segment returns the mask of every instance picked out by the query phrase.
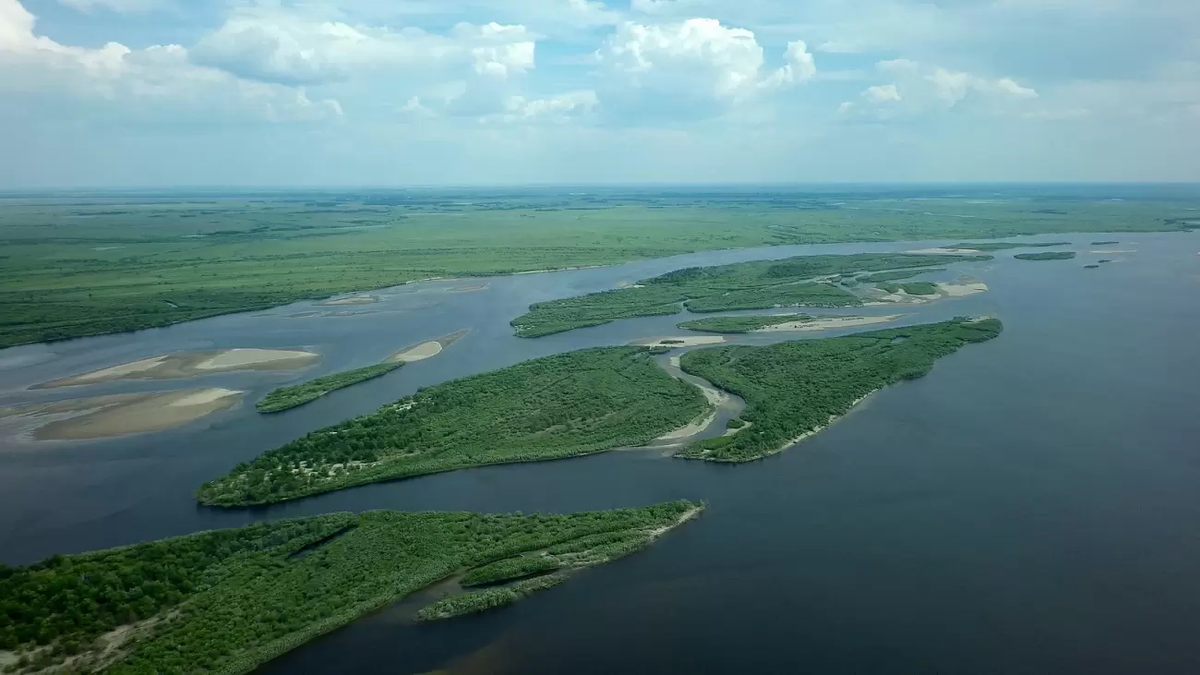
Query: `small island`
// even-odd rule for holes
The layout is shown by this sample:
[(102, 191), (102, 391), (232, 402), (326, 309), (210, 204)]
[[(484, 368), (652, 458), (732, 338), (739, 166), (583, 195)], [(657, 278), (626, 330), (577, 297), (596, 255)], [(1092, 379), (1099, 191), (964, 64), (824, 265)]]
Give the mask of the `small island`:
[(301, 384), (277, 388), (257, 403), (256, 408), (261, 413), (277, 413), (303, 405), (335, 391), (365, 381), (379, 377), (401, 367), (405, 364), (426, 359), (438, 355), (441, 351), (469, 333), (469, 330), (462, 330), (435, 340), (421, 343), (395, 353), (384, 362), (356, 369), (331, 374)]
[(724, 311), (769, 309), (781, 307), (822, 307), (829, 308), (862, 306), (863, 299), (833, 280), (863, 273), (930, 267), (950, 263), (991, 260), (991, 256), (931, 254), (857, 254), (805, 256), (775, 261), (757, 261), (719, 266), (682, 269), (613, 290), (532, 305), (529, 312), (511, 322), (517, 336), (531, 338), (609, 323), (618, 319), (679, 314), (684, 308), (695, 313), (712, 313)]
[(986, 242), (982, 243), (961, 243), (947, 248), (952, 250), (990, 252), (1019, 248), (1042, 248), (1066, 246), (1072, 245), (1068, 242), (1057, 242), (1041, 243), (1019, 242)]
[(1116, 245), (1121, 243), (1115, 240), (1105, 240), (1103, 241), (1093, 241), (1090, 245), (1095, 246), (1099, 246)]
[(921, 378), (931, 370), (936, 360), (966, 345), (994, 339), (1003, 330), (999, 320), (958, 318), (951, 321), (870, 332), (841, 337), (787, 342), (764, 347), (727, 346), (684, 353), (679, 364), (686, 373), (702, 378), (724, 390), (741, 396), (748, 404), (740, 418), (749, 426), (732, 434), (691, 443), (676, 457), (719, 462), (748, 462), (778, 453), (818, 432), (875, 391), (907, 379)]
[(1018, 254), (1013, 257), (1019, 260), (1030, 261), (1046, 261), (1067, 260), (1074, 259), (1077, 254), (1072, 251), (1057, 251), (1053, 252), (1049, 252), (1022, 254)]
[(313, 401), (332, 392), (361, 382), (379, 377), (403, 366), (403, 362), (377, 364), (352, 370), (336, 373), (297, 385), (278, 388), (272, 391), (256, 404), (256, 409), (262, 413), (273, 413), (285, 411)]
[(711, 406), (699, 388), (674, 378), (658, 366), (649, 348), (632, 346), (588, 349), (531, 360), (514, 366), (429, 387), (373, 412), (311, 433), (237, 466), (227, 475), (204, 484), (196, 495), (201, 504), (220, 506), (241, 506), (275, 503), (364, 484), (492, 464), (552, 460), (643, 445), (710, 413)]
[(27, 567), (0, 567), (0, 660), (7, 672), (22, 675), (51, 672), (162, 673), (204, 673), (240, 675), (304, 643), (437, 582), (462, 577), (462, 584), (494, 584), (481, 591), (446, 598), (419, 612), (419, 619), (443, 618), (496, 607), (565, 581), (573, 570), (604, 563), (637, 550), (700, 513), (703, 504), (680, 501), (639, 508), (560, 515), (374, 511), (360, 514), (336, 513), (208, 532), (79, 555), (57, 556)]

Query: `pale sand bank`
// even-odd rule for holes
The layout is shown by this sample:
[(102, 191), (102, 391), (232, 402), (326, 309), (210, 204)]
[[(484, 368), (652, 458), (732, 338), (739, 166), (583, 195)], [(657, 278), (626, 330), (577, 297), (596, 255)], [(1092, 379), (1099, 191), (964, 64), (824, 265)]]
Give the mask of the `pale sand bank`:
[(657, 347), (678, 348), (718, 344), (726, 343), (727, 338), (722, 336), (683, 336), (679, 337), (674, 337), (639, 339), (629, 343), (634, 346)]
[(1099, 249), (1097, 250), (1090, 250), (1088, 253), (1092, 255), (1104, 255), (1127, 254), (1137, 253), (1137, 249), (1114, 249), (1110, 250), (1104, 249)]
[(31, 387), (37, 389), (76, 386), (131, 379), (154, 379), (158, 380), (183, 379), (205, 374), (242, 370), (288, 370), (297, 369), (311, 365), (320, 359), (318, 354), (302, 350), (232, 349), (226, 350), (162, 355), (47, 382)]
[(955, 284), (943, 283), (937, 283), (939, 291), (947, 297), (964, 297), (986, 292), (990, 289), (984, 282), (974, 281), (975, 282), (953, 283)]
[(887, 316), (872, 316), (831, 317), (815, 320), (790, 322), (762, 328), (750, 332), (757, 333), (784, 332), (798, 332), (819, 331), (837, 328), (846, 328), (873, 325), (890, 322), (902, 317), (904, 315), (889, 315)]
[(195, 368), (206, 371), (240, 369), (249, 366), (265, 365), (283, 361), (306, 360), (314, 356), (311, 352), (296, 350), (239, 349), (231, 349), (219, 353), (206, 360), (196, 364)]
[(373, 304), (379, 302), (378, 298), (374, 296), (359, 295), (323, 301), (317, 306), (336, 306)]
[(724, 436), (732, 436), (743, 431), (752, 427), (753, 423), (743, 420), (744, 423), (742, 427), (736, 428), (727, 429), (723, 435)]
[(438, 355), (445, 349), (469, 333), (471, 329), (465, 329), (434, 340), (423, 342), (406, 348), (397, 352), (385, 359), (384, 363), (411, 363), (431, 358)]
[(681, 357), (677, 355), (669, 357), (669, 364), (676, 368), (681, 368)]
[(90, 440), (166, 430), (185, 425), (211, 414), (231, 408), (241, 400), (243, 392), (216, 388), (166, 392), (111, 395), (49, 403), (27, 405), (0, 411), (0, 428), (38, 441), (57, 440)]
[(477, 292), (485, 290), (490, 287), (486, 284), (472, 284), (474, 285), (469, 285), (450, 288), (448, 292), (461, 293)]
[(680, 441), (688, 439), (701, 433), (709, 427), (715, 419), (717, 413), (716, 409), (712, 409), (696, 419), (691, 423), (661, 436), (655, 440), (659, 442), (666, 441)]

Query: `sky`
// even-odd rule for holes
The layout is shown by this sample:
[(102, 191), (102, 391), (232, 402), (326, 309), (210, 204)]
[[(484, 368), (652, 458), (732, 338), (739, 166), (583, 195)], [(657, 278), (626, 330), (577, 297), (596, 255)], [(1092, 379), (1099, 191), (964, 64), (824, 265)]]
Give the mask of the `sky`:
[(1200, 181), (1200, 0), (395, 0), (0, 0), (0, 187), (335, 186), (696, 183)]

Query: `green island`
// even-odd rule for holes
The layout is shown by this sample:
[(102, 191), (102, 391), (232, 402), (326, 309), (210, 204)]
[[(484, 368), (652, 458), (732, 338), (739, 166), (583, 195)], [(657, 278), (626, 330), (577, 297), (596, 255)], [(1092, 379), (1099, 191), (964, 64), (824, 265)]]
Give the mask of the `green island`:
[[(575, 557), (560, 555), (562, 570), (547, 582), (537, 579), (509, 591), (507, 602), (562, 581), (568, 569), (608, 562), (622, 553), (611, 542), (634, 541), (645, 543), (694, 517), (704, 505), (681, 500), (647, 507), (562, 515), (376, 511), (359, 514), (337, 513), (207, 532), (97, 552), (54, 557), (28, 567), (0, 567), (0, 662), (8, 673), (97, 672), (124, 674), (183, 672), (240, 675), (304, 643), (434, 583), (517, 556), (555, 555), (554, 551), (577, 549)], [(456, 601), (469, 607), (446, 615), (483, 610), (477, 598)], [(425, 615), (446, 613), (444, 606)]]
[(966, 242), (954, 245), (948, 248), (954, 250), (971, 250), (987, 252), (992, 252), (1017, 248), (1043, 248), (1065, 246), (1072, 245), (1068, 242), (1033, 243), (1015, 242), (994, 242), (972, 243)]
[(310, 402), (339, 389), (381, 376), (404, 365), (403, 362), (385, 363), (387, 362), (336, 373), (296, 385), (278, 388), (270, 392), (255, 405), (260, 413), (273, 413), (288, 410)]
[(1101, 267), (1099, 264), (1090, 264), (1083, 267), (1086, 269), (1097, 269)]
[(620, 319), (677, 314), (684, 308), (697, 313), (789, 307), (846, 307), (863, 305), (862, 299), (849, 291), (824, 281), (823, 277), (906, 268), (924, 267), (947, 263), (989, 260), (988, 256), (889, 254), (803, 256), (773, 261), (756, 261), (719, 266), (683, 269), (638, 282), (634, 286), (532, 305), (529, 312), (511, 322), (518, 336), (531, 338), (604, 324)]
[(1121, 242), (1114, 240), (1104, 240), (1102, 241), (1094, 241), (1089, 244), (1095, 246), (1115, 245)]
[(690, 351), (682, 356), (680, 368), (746, 400), (747, 406), (741, 417), (749, 425), (731, 435), (690, 443), (676, 457), (721, 462), (747, 462), (778, 453), (828, 425), (872, 392), (907, 379), (916, 379), (928, 373), (938, 358), (952, 353), (965, 345), (989, 340), (999, 335), (1003, 327), (997, 319), (958, 318), (951, 321), (861, 333), (843, 337), (794, 341), (764, 347), (729, 346)]
[(749, 333), (767, 327), (796, 322), (806, 322), (816, 320), (811, 314), (791, 314), (711, 317), (679, 323), (678, 327), (686, 330), (733, 334)]
[(905, 270), (872, 274), (859, 277), (855, 280), (862, 283), (878, 283), (889, 282), (907, 279), (927, 273), (940, 272), (946, 271), (946, 268), (930, 268), (928, 269)]
[(1018, 254), (1013, 257), (1019, 260), (1032, 261), (1043, 261), (1066, 260), (1075, 259), (1076, 253), (1072, 251), (1056, 251), (1054, 252), (1033, 253), (1025, 254)]
[(885, 291), (890, 294), (894, 294), (902, 291), (907, 294), (924, 296), (937, 295), (939, 290), (936, 284), (928, 282), (912, 282), (903, 284), (887, 283), (877, 284), (877, 288)]
[(434, 277), (460, 277), (612, 264), (710, 250), (772, 245), (999, 238), (1051, 233), (1186, 231), (1197, 227), (1183, 203), (1155, 200), (1099, 203), (1043, 198), (1035, 209), (1018, 199), (983, 203), (963, 196), (924, 203), (918, 216), (908, 199), (888, 191), (821, 194), (783, 191), (756, 196), (735, 192), (588, 191), (548, 188), (490, 192), (467, 199), (457, 190), (314, 190), (165, 193), (30, 194), (6, 199), (0, 221), (0, 347), (162, 326), (196, 319), (381, 288)]
[(202, 485), (196, 498), (206, 505), (233, 506), (274, 503), (364, 484), (483, 465), (558, 459), (642, 445), (666, 433), (685, 426), (707, 412), (710, 406), (698, 388), (673, 378), (657, 365), (650, 350), (636, 346), (587, 349), (531, 360), (510, 367), (429, 387), (369, 414), (310, 433), (234, 468), (229, 474)]

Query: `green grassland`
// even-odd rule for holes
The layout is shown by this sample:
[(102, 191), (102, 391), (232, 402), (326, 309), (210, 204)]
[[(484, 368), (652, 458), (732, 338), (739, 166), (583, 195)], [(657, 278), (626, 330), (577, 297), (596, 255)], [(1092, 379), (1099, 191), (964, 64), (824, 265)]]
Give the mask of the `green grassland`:
[(903, 380), (922, 377), (930, 371), (935, 361), (967, 344), (989, 340), (999, 335), (1003, 327), (998, 320), (957, 319), (946, 322), (869, 332), (842, 337), (787, 342), (765, 347), (729, 346), (690, 351), (682, 356), (681, 368), (745, 399), (748, 405), (740, 418), (751, 425), (733, 435), (695, 442), (687, 446), (677, 457), (723, 462), (748, 462), (784, 450), (794, 439), (828, 425), (831, 419), (847, 412), (854, 403), (871, 392)]
[(1057, 251), (1055, 252), (1032, 253), (1026, 254), (1018, 254), (1013, 257), (1019, 260), (1032, 261), (1043, 261), (1066, 260), (1075, 259), (1076, 253), (1072, 251)]
[(748, 316), (711, 317), (680, 323), (678, 327), (686, 330), (732, 334), (748, 333), (763, 328), (787, 323), (814, 320), (813, 316), (806, 314), (782, 314), (765, 316), (758, 315)]
[(927, 269), (904, 270), (871, 274), (857, 278), (857, 281), (863, 283), (881, 283), (909, 279), (923, 274), (937, 272), (944, 272), (946, 268), (931, 268)]
[(1035, 243), (1013, 242), (995, 242), (971, 243), (967, 242), (954, 245), (948, 248), (955, 249), (974, 250), (988, 252), (1019, 248), (1043, 248), (1063, 246), (1069, 246), (1071, 242)]
[(1108, 202), (1037, 198), (979, 203), (949, 198), (917, 203), (888, 193), (804, 194), (602, 191), (580, 196), (564, 191), (435, 192), (414, 190), (347, 193), (297, 192), (164, 194), (163, 193), (0, 197), (0, 346), (138, 329), (392, 285), (435, 276), (464, 276), (615, 263), (706, 250), (766, 245), (888, 241), (945, 238), (993, 238), (1042, 233), (1175, 231), (1190, 229), (1186, 203), (1145, 201)]
[(901, 268), (927, 267), (933, 264), (987, 260), (987, 256), (878, 254), (804, 256), (775, 261), (757, 261), (710, 267), (682, 269), (642, 281), (631, 287), (535, 304), (528, 313), (512, 321), (516, 334), (523, 337), (537, 337), (611, 322), (619, 319), (680, 313), (684, 307), (693, 312), (766, 309), (778, 307), (844, 307), (862, 305), (862, 298), (844, 289), (822, 281), (822, 277)]
[(377, 364), (361, 368), (336, 373), (296, 385), (278, 388), (268, 393), (256, 406), (257, 410), (262, 413), (270, 413), (279, 412), (294, 408), (317, 399), (333, 391), (381, 376), (404, 365), (403, 362)]
[(359, 514), (338, 513), (209, 532), (81, 555), (59, 556), (25, 568), (0, 567), (0, 648), (15, 657), (8, 672), (31, 673), (56, 665), (69, 672), (146, 673), (242, 673), (384, 605), (442, 579), (524, 553), (536, 554), (556, 546), (596, 547), (597, 538), (648, 537), (649, 532), (676, 525), (701, 505), (680, 501), (642, 508), (560, 515), (370, 512)]
[(878, 284), (877, 288), (892, 294), (902, 291), (907, 294), (911, 295), (928, 296), (938, 294), (938, 288), (936, 284), (929, 282), (911, 282), (902, 284), (888, 283)]
[(196, 496), (203, 504), (229, 506), (272, 503), (368, 483), (491, 464), (558, 459), (642, 444), (693, 421), (709, 407), (699, 389), (671, 377), (656, 364), (648, 348), (613, 347), (581, 350), (528, 361), (515, 366), (430, 387), (369, 414), (309, 434), (236, 467), (231, 473), (203, 485)]

